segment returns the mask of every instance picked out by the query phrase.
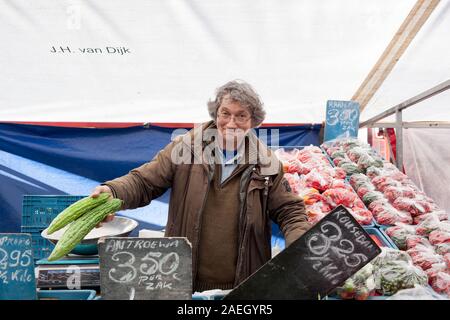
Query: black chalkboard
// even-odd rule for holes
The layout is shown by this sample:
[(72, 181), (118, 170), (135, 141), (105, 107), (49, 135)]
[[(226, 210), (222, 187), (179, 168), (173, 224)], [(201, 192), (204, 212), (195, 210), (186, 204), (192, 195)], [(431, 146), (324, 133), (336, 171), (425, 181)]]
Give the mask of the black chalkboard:
[(381, 250), (366, 232), (343, 206), (339, 206), (283, 251), (265, 264), (252, 275), (224, 297), (225, 300), (254, 299), (293, 299), (314, 300), (321, 299), (355, 273), (379, 254)]
[(166, 238), (135, 238), (114, 237), (99, 239), (100, 286), (102, 298), (106, 300), (185, 300), (192, 299), (192, 250), (189, 241), (185, 238), (178, 237)]
[(33, 257), (32, 252), (32, 240), (30, 234), (12, 234), (0, 233), (0, 300), (33, 300), (37, 299)]

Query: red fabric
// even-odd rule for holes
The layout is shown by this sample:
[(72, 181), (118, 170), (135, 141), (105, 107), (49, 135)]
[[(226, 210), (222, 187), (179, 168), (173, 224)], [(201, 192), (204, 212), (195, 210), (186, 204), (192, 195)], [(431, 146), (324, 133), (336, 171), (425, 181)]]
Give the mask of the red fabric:
[(387, 137), (389, 140), (391, 147), (393, 155), (393, 158), (395, 161), (396, 157), (396, 136), (394, 128), (388, 128), (386, 129)]
[[(396, 160), (396, 134), (394, 128), (387, 128), (386, 130), (387, 134), (391, 147), (393, 155), (393, 159)], [(402, 170), (402, 172), (405, 173), (405, 169), (403, 165)]]

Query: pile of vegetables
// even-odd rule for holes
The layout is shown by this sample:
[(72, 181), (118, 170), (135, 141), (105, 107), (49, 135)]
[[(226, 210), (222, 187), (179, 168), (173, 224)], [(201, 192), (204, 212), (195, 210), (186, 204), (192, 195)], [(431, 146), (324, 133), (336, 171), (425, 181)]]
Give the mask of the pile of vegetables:
[(282, 148), (275, 151), (275, 155), (282, 161), (285, 172), (284, 176), (290, 184), (292, 191), (303, 198), (305, 205), (309, 222), (315, 224), (335, 208), (340, 205), (344, 205), (360, 224), (365, 225), (372, 224), (373, 218), (371, 213), (345, 179), (347, 174), (343, 168), (333, 167), (327, 157), (319, 147), (313, 146), (308, 146), (301, 150), (297, 149), (287, 151)]

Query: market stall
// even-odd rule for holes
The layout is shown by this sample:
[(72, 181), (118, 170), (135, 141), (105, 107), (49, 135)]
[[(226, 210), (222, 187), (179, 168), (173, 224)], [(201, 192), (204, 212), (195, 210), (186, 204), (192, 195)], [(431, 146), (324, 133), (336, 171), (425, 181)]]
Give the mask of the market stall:
[[(354, 1), (269, 1), (243, 3), (239, 1), (110, 1), (46, 0), (31, 3), (19, 0), (0, 3), (0, 34), (7, 44), (0, 54), (0, 68), (4, 75), (0, 104), (0, 300), (99, 300), (152, 299), (215, 300), (232, 298), (334, 300), (450, 299), (450, 198), (448, 194), (450, 150), (448, 139), (450, 132), (448, 57), (449, 2), (437, 0), (379, 1), (358, 6)], [(178, 233), (189, 234), (191, 241), (201, 237), (202, 212), (210, 189), (191, 189), (190, 197), (176, 184), (185, 202), (169, 205), (174, 193), (167, 175), (157, 187), (138, 180), (137, 187), (146, 186), (144, 195), (131, 210), (121, 210), (119, 197), (100, 196), (98, 202), (89, 197), (93, 189), (155, 159), (163, 148), (198, 124), (219, 120), (218, 107), (211, 113), (214, 89), (235, 78), (250, 82), (264, 101), (264, 123), (255, 123), (254, 109), (231, 103), (240, 113), (221, 113), (221, 120), (248, 125), (282, 163), (284, 172), (278, 171), (278, 198), (268, 196), (274, 188), (273, 172), (248, 167), (238, 185), (233, 183), (234, 201), (214, 202), (215, 208), (227, 210), (230, 202), (237, 205), (229, 211), (239, 212), (238, 236), (230, 230), (232, 241), (239, 239), (239, 249), (217, 241), (214, 247), (236, 253), (235, 274), (246, 274), (246, 278), (220, 283), (231, 290), (193, 290), (193, 271), (199, 260), (186, 237), (164, 237), (164, 232), (178, 225)], [(196, 217), (183, 222), (179, 215), (168, 223), (169, 208), (180, 205)], [(310, 229), (289, 246), (283, 235), (304, 228), (303, 203)], [(204, 184), (198, 167), (183, 178), (210, 187), (214, 170), (208, 171)], [(245, 185), (254, 192), (249, 208), (259, 207), (260, 212), (247, 221)], [(387, 147), (382, 154), (372, 141), (375, 133)], [(284, 196), (287, 209), (267, 208)], [(205, 195), (202, 208), (190, 199)], [(117, 213), (112, 221), (104, 222), (105, 214)], [(252, 250), (242, 239), (254, 239)], [(216, 193), (212, 200), (224, 200), (223, 194)], [(173, 168), (165, 163), (157, 173)], [(222, 261), (203, 255), (203, 261)], [(203, 239), (215, 239), (212, 231)], [(261, 260), (270, 260), (259, 269)]]

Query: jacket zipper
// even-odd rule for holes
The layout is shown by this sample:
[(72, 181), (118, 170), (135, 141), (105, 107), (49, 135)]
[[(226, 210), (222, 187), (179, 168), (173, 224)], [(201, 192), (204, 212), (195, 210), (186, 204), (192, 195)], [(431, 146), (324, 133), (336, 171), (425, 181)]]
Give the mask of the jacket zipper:
[[(264, 184), (265, 185), (263, 195), (264, 195), (263, 200), (262, 208), (264, 215), (267, 209), (267, 200), (269, 184), (270, 177), (266, 175), (263, 179), (255, 177), (255, 179), (260, 181), (263, 180), (265, 181)], [(243, 206), (247, 203), (248, 186), (250, 182), (250, 178), (246, 183), (245, 191), (245, 195), (241, 209), (241, 212), (240, 225), (242, 225), (244, 221), (243, 213), (244, 211)], [(238, 278), (237, 276), (240, 274), (240, 270), (242, 267), (242, 261), (240, 253), (238, 256), (238, 261), (236, 271), (235, 282), (234, 284), (236, 287)], [(239, 234), (243, 234), (240, 236), (239, 243), (239, 249), (241, 253), (244, 249), (244, 241), (246, 233), (246, 228)], [(256, 167), (253, 167), (251, 172), (256, 171)]]
[[(244, 191), (244, 196), (242, 200), (240, 211), (239, 224), (239, 231), (238, 244), (239, 246), (238, 259), (236, 267), (236, 271), (234, 283), (235, 287), (237, 284), (238, 276), (241, 272), (242, 264), (242, 258), (241, 252), (243, 251), (245, 235), (246, 235), (246, 229), (243, 225), (245, 220), (244, 215), (244, 206), (246, 205), (247, 201), (248, 188), (250, 181), (250, 176), (252, 172), (256, 171), (256, 167), (254, 165), (250, 167), (247, 180), (243, 189)], [(244, 174), (248, 173), (244, 170)]]
[(197, 248), (195, 262), (195, 274), (193, 274), (193, 283), (195, 283), (197, 275), (199, 255), (198, 256), (199, 249), (198, 251), (200, 240), (202, 221), (202, 216), (203, 212), (207, 199), (209, 191), (211, 186), (211, 182), (214, 175), (214, 167), (210, 165), (210, 169), (208, 173), (208, 184), (203, 203), (198, 215), (198, 219), (197, 223), (198, 227), (197, 234)]

